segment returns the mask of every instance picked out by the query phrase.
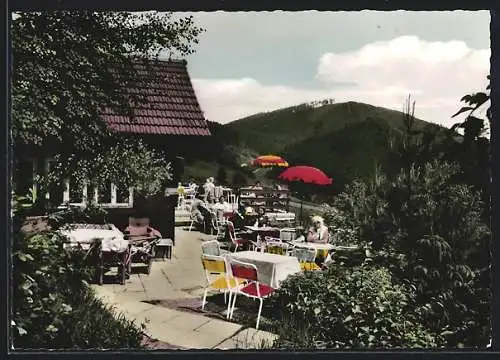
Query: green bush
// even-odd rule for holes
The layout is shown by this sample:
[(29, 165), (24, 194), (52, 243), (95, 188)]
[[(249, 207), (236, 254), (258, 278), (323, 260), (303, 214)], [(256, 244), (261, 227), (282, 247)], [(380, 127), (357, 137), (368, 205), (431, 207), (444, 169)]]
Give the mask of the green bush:
[(279, 310), (278, 320), (279, 326), (278, 332), (279, 338), (273, 346), (281, 348), (322, 348), (326, 349), (371, 348), (437, 347), (439, 341), (423, 328), (407, 311), (413, 301), (413, 294), (410, 288), (394, 284), (389, 273), (386, 269), (361, 266), (352, 268), (333, 264), (325, 272), (307, 272), (291, 277), (284, 282), (272, 299), (272, 307)]
[(59, 348), (140, 348), (142, 339), (141, 330), (120, 316), (116, 317), (113, 312), (94, 296), (86, 281), (90, 278), (91, 274), (84, 252), (73, 251), (69, 252), (63, 249), (63, 239), (54, 232), (45, 232), (30, 236), (24, 235), (20, 230), (22, 215), (17, 213), (14, 219), (13, 269), (12, 317), (13, 345), (17, 349)]
[(352, 218), (346, 215), (346, 213), (337, 209), (337, 208), (328, 206), (321, 212), (326, 224), (328, 224), (330, 232), (330, 243), (337, 245), (350, 246), (359, 244), (359, 228)]
[(53, 229), (57, 229), (65, 224), (79, 223), (100, 224), (104, 224), (108, 223), (108, 212), (104, 208), (97, 206), (93, 204), (89, 204), (89, 205), (83, 208), (78, 206), (69, 206), (63, 209), (53, 213), (49, 217), (49, 224)]
[(407, 282), (415, 285), (419, 309), (417, 314), (424, 322), (426, 328), (436, 335), (444, 335), (448, 346), (480, 347), (486, 345), (490, 336), (490, 306), (489, 249), (490, 231), (481, 218), (484, 207), (479, 193), (469, 186), (460, 184), (460, 171), (455, 165), (438, 162), (432, 162), (419, 167), (414, 166), (403, 170), (396, 176), (390, 179), (379, 173), (371, 183), (355, 182), (335, 200), (334, 207), (359, 228), (359, 244), (372, 250), (374, 264), (388, 268), (398, 282)]

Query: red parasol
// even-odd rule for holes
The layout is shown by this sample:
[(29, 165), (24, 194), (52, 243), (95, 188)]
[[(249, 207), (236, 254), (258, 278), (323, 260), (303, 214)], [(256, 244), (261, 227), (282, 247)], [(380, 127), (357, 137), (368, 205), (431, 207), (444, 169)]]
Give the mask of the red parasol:
[(288, 167), (288, 162), (279, 156), (275, 155), (263, 155), (258, 157), (252, 161), (252, 165), (264, 167), (269, 166)]
[(332, 184), (332, 179), (327, 176), (324, 172), (314, 167), (306, 166), (294, 166), (289, 168), (279, 175), (279, 179), (287, 181), (298, 181), (303, 182), (309, 184), (324, 185), (328, 185)]
[[(279, 175), (279, 179), (291, 182), (297, 181), (298, 182), (302, 182), (307, 184), (324, 185), (328, 185), (332, 184), (332, 179), (327, 176), (324, 172), (314, 167), (306, 166), (295, 166), (287, 169)], [(302, 223), (302, 212), (303, 202), (301, 198), (300, 216), (300, 220)]]

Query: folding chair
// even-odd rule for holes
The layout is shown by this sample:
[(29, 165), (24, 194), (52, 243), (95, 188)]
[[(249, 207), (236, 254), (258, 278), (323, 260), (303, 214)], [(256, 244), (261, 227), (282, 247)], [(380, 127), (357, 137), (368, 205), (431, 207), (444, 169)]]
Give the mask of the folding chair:
[(291, 241), (295, 240), (296, 236), (296, 230), (293, 228), (284, 228), (280, 229), (280, 236), (279, 238), (271, 237), (266, 237), (267, 242), (268, 241), (278, 241), (280, 242)]
[(292, 241), (296, 239), (296, 229), (292, 228), (284, 228), (280, 229), (280, 237), (281, 241)]
[(247, 284), (241, 287), (233, 287), (232, 292), (234, 292), (233, 302), (228, 319), (232, 319), (236, 302), (237, 295), (240, 294), (249, 298), (258, 299), (260, 303), (257, 318), (256, 329), (258, 329), (264, 299), (270, 296), (275, 290), (275, 289), (265, 284), (259, 284), (257, 268), (254, 264), (245, 263), (232, 259), (229, 260), (232, 274), (234, 278), (247, 281)]
[(291, 251), (291, 255), (297, 258), (300, 264), (301, 269), (304, 271), (321, 270), (321, 268), (315, 263), (316, 255), (316, 250), (312, 249), (305, 249), (295, 248)]
[(193, 226), (197, 219), (196, 220), (196, 216), (191, 210), (190, 217), (190, 224), (188, 232), (189, 231), (190, 232), (191, 231)]
[(229, 236), (231, 241), (235, 246), (234, 252), (236, 252), (239, 246), (243, 246), (246, 242), (245, 240), (241, 238), (237, 238), (233, 222), (228, 220), (227, 223), (228, 230)]
[(320, 259), (322, 262), (327, 258), (329, 253), (328, 249), (317, 249), (316, 252), (316, 259)]
[(289, 245), (289, 244), (281, 242), (275, 241), (267, 241), (266, 245), (266, 249), (268, 253), (276, 254), (285, 256), (288, 255)]
[(221, 255), (219, 242), (216, 240), (209, 240), (211, 241), (206, 241), (201, 244), (202, 252), (203, 255), (219, 256)]
[(183, 205), (185, 198), (183, 194), (178, 194), (178, 200), (177, 207), (180, 208), (181, 208), (182, 204)]
[(204, 268), (207, 282), (207, 286), (205, 287), (202, 304), (202, 311), (206, 303), (206, 297), (209, 290), (212, 290), (224, 293), (224, 298), (225, 304), (227, 295), (229, 292), (228, 308), (226, 317), (229, 318), (231, 302), (232, 289), (236, 288), (240, 285), (245, 283), (245, 280), (235, 278), (227, 273), (227, 263), (224, 257), (212, 255), (202, 255), (201, 259), (203, 267)]
[(260, 236), (257, 236), (257, 242), (255, 242), (251, 240), (249, 241), (251, 245), (251, 251), (256, 251), (265, 252), (266, 248), (266, 242), (265, 240), (263, 241)]

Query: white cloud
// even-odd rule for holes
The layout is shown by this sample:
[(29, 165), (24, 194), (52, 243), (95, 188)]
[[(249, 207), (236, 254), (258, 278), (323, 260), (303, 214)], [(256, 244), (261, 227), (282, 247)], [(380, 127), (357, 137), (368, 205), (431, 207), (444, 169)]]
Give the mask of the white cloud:
[[(333, 98), (338, 102), (355, 101), (401, 110), (405, 99), (410, 93), (416, 102), (416, 115), (424, 120), (436, 122), (448, 126), (454, 122), (449, 118), (462, 105), (458, 102), (462, 96), (471, 92), (484, 90), (490, 66), (490, 49), (471, 49), (463, 41), (435, 42), (428, 42), (415, 36), (402, 36), (389, 41), (382, 41), (368, 44), (355, 51), (340, 53), (325, 53), (319, 60), (316, 78), (326, 86), (316, 89), (303, 89), (277, 85), (263, 85), (253, 79), (192, 79), (199, 99), (207, 119), (223, 123), (263, 111), (268, 111), (309, 101)], [(356, 86), (339, 88), (335, 83), (356, 83)]]

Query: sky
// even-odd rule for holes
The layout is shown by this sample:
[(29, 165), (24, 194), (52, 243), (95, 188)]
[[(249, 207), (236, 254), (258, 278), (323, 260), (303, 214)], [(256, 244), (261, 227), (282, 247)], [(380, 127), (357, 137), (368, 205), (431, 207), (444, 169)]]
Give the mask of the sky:
[(336, 102), (357, 101), (401, 111), (409, 94), (416, 102), (415, 113), (418, 118), (450, 127), (456, 121), (450, 117), (461, 107), (460, 99), (464, 94), (485, 90), (490, 64), (489, 11), (414, 12), (404, 11), (383, 12), (375, 11), (349, 12), (278, 12), (241, 12), (177, 13), (176, 16), (193, 15), (196, 24), (206, 30), (200, 37), (195, 53), (187, 57), (189, 72), (201, 106), (207, 120), (225, 123), (260, 112), (270, 111), (315, 100), (332, 99)]

